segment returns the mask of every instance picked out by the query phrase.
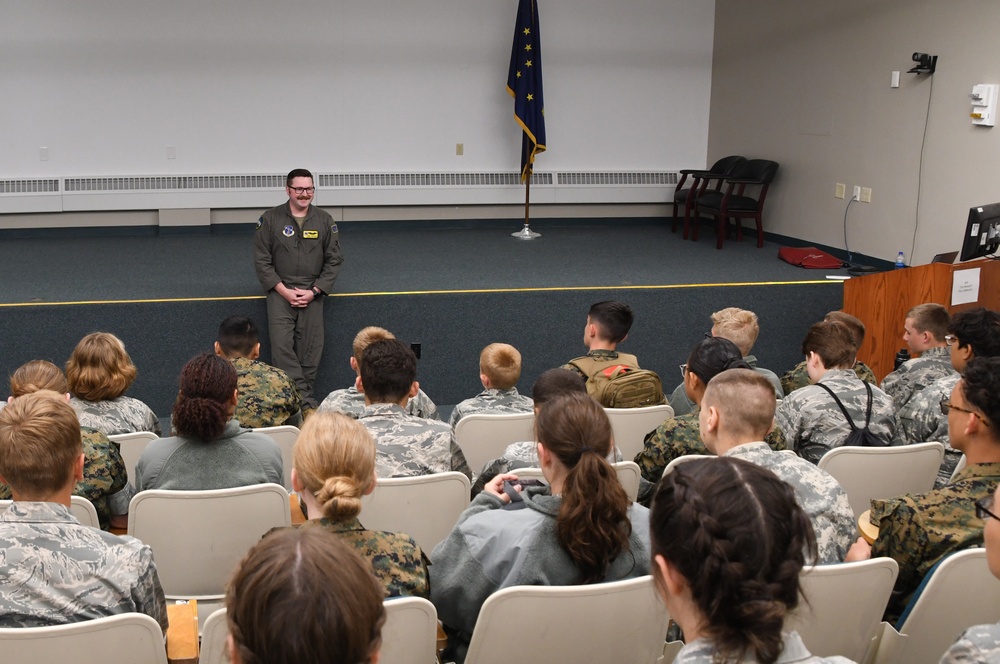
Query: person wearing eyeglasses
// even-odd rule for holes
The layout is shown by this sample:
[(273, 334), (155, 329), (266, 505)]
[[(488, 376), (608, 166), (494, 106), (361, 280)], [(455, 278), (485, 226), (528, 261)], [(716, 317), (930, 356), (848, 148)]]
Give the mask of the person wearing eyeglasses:
[(965, 366), (962, 376), (947, 398), (939, 401), (937, 408), (947, 419), (951, 445), (966, 456), (967, 465), (945, 486), (921, 495), (909, 494), (884, 500), (872, 500), (871, 523), (879, 528), (879, 534), (871, 546), (861, 538), (853, 545), (846, 558), (848, 562), (875, 557), (891, 557), (899, 564), (899, 573), (884, 618), (893, 625), (910, 602), (914, 592), (928, 572), (944, 557), (956, 551), (983, 545), (983, 520), (976, 515), (975, 502), (994, 494), (1000, 480), (1000, 357), (972, 358)]
[(898, 444), (938, 441), (945, 445), (946, 451), (935, 486), (940, 487), (945, 485), (953, 473), (961, 456), (961, 452), (949, 443), (949, 421), (938, 405), (948, 398), (970, 359), (1000, 356), (1000, 313), (980, 307), (972, 310), (955, 313), (944, 339), (949, 348), (951, 365), (957, 372), (938, 379), (917, 393), (897, 413), (897, 426), (894, 442)]
[(312, 204), (315, 194), (314, 178), (307, 169), (293, 169), (287, 176), (286, 184), (287, 202), (265, 212), (258, 220), (254, 244), (254, 261), (256, 274), (266, 293), (272, 364), (285, 372), (296, 384), (302, 403), (303, 412), (318, 407), (318, 402), (313, 395), (313, 388), (322, 354), (324, 337), (323, 296), (331, 292), (343, 261), (340, 248), (337, 224), (330, 215)]

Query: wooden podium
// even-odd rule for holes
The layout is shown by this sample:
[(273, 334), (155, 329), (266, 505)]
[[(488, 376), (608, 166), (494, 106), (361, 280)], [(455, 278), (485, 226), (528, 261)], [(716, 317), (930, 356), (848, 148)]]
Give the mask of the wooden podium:
[[(866, 337), (857, 357), (871, 367), (880, 381), (893, 370), (895, 354), (906, 345), (902, 338), (905, 317), (910, 308), (919, 304), (932, 302), (942, 304), (952, 313), (981, 306), (1000, 311), (1000, 261), (983, 259), (954, 265), (937, 263), (851, 278), (845, 282), (843, 311), (861, 319), (866, 327)], [(980, 268), (978, 302), (951, 306), (953, 276), (955, 272)]]

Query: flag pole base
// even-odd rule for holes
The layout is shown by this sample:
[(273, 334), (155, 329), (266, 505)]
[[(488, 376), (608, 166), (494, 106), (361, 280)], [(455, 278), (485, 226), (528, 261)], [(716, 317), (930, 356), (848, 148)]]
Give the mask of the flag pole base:
[(512, 233), (512, 237), (523, 240), (531, 240), (536, 238), (541, 237), (541, 234), (533, 231), (529, 228), (528, 224), (525, 224), (522, 230), (518, 232)]

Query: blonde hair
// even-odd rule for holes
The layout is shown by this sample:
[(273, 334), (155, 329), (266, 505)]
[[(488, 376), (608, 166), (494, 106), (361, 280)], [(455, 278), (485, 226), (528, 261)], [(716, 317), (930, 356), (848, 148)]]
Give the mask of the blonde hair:
[(740, 309), (736, 307), (727, 307), (710, 315), (713, 325), (713, 335), (732, 341), (740, 350), (743, 356), (749, 355), (759, 334), (759, 324), (757, 315), (752, 311)]
[(49, 496), (63, 488), (70, 481), (76, 460), (83, 451), (80, 425), (75, 410), (66, 402), (65, 395), (48, 390), (41, 390), (16, 398), (0, 411), (0, 475), (11, 488), (29, 498), (40, 498)]
[(358, 366), (360, 367), (364, 350), (373, 342), (386, 339), (395, 339), (394, 335), (386, 329), (375, 326), (367, 326), (357, 333), (353, 341), (352, 348), (353, 355)]
[(89, 401), (100, 401), (119, 397), (131, 386), (137, 375), (137, 371), (121, 340), (113, 334), (99, 332), (86, 335), (76, 346), (66, 365), (66, 375), (70, 390), (76, 397)]
[(521, 374), (521, 355), (518, 350), (509, 344), (501, 343), (493, 343), (482, 349), (480, 357), (480, 371), (487, 376), (492, 388), (505, 390), (515, 387), (520, 378)]
[(48, 390), (65, 395), (69, 391), (67, 380), (61, 369), (51, 362), (43, 360), (32, 360), (20, 366), (10, 377), (10, 394), (15, 398), (42, 390)]
[(374, 440), (363, 424), (340, 413), (322, 412), (317, 411), (304, 423), (293, 450), (293, 466), (300, 484), (315, 497), (325, 517), (334, 521), (343, 521), (357, 516), (361, 510), (361, 498), (371, 487), (374, 481), (376, 448)]

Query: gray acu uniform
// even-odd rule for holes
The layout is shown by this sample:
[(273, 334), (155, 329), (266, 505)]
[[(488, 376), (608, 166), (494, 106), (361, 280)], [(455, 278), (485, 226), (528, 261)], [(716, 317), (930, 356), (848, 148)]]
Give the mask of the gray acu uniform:
[(519, 394), (516, 388), (507, 389), (489, 389), (485, 390), (475, 397), (463, 401), (456, 405), (451, 414), (449, 422), (453, 426), (463, 417), (474, 414), (503, 414), (528, 413), (533, 412), (533, 402), (531, 398)]
[(145, 431), (161, 436), (161, 428), (157, 417), (147, 405), (138, 399), (123, 395), (116, 398), (95, 402), (72, 397), (69, 402), (76, 412), (81, 426), (96, 429), (108, 436)]
[(471, 478), (471, 471), (464, 455), (456, 441), (451, 426), (444, 422), (419, 418), (408, 414), (397, 404), (373, 404), (367, 407), (359, 420), (370, 432), (376, 443), (376, 473), (381, 478), (414, 476), (453, 471), (461, 472)]
[(945, 453), (935, 486), (939, 488), (948, 482), (961, 456), (961, 452), (951, 447), (948, 426), (948, 416), (942, 412), (940, 404), (943, 399), (950, 399), (951, 393), (961, 377), (957, 372), (953, 373), (937, 380), (915, 394), (897, 414), (898, 427), (895, 436), (894, 444), (907, 444), (932, 441), (941, 442), (945, 447)]
[(887, 375), (882, 381), (881, 389), (892, 397), (895, 409), (898, 413), (916, 393), (939, 379), (956, 373), (951, 363), (950, 350), (947, 346), (930, 348), (919, 357), (906, 361), (897, 369)]
[[(815, 385), (809, 385), (786, 395), (775, 411), (775, 423), (784, 433), (787, 446), (800, 456), (815, 464), (829, 450), (842, 446), (851, 429), (839, 407), (826, 391)], [(864, 426), (868, 398), (863, 381), (858, 378), (853, 370), (832, 369), (827, 371), (818, 381), (831, 389), (841, 401), (854, 422), (859, 428)], [(885, 441), (892, 441), (895, 428), (895, 417), (891, 398), (877, 387), (872, 387), (872, 413), (869, 425), (871, 432)]]
[(1000, 662), (1000, 624), (985, 624), (971, 627), (953, 644), (940, 660), (940, 664), (966, 664), (982, 662), (991, 663)]
[(283, 370), (295, 383), (304, 406), (315, 408), (318, 404), (311, 393), (322, 354), (324, 337), (323, 298), (318, 296), (304, 308), (294, 308), (274, 289), (279, 282), (290, 288), (319, 289), (324, 294), (331, 293), (342, 262), (337, 225), (329, 214), (311, 205), (300, 229), (288, 202), (265, 212), (259, 219), (254, 242), (254, 263), (257, 276), (266, 293), (272, 364)]
[[(362, 415), (366, 406), (364, 396), (354, 385), (348, 388), (336, 390), (332, 392), (323, 400), (318, 409), (322, 412), (334, 412), (341, 413), (355, 419), (359, 419)], [(418, 390), (417, 395), (409, 399), (405, 410), (409, 414), (414, 416), (432, 420), (440, 420), (440, 415), (435, 404), (423, 390)]]
[(852, 509), (845, 491), (831, 475), (790, 451), (773, 451), (766, 442), (757, 442), (739, 445), (726, 452), (723, 456), (741, 458), (769, 470), (794, 488), (799, 505), (809, 517), (815, 531), (819, 564), (841, 563), (855, 539), (857, 530)]

